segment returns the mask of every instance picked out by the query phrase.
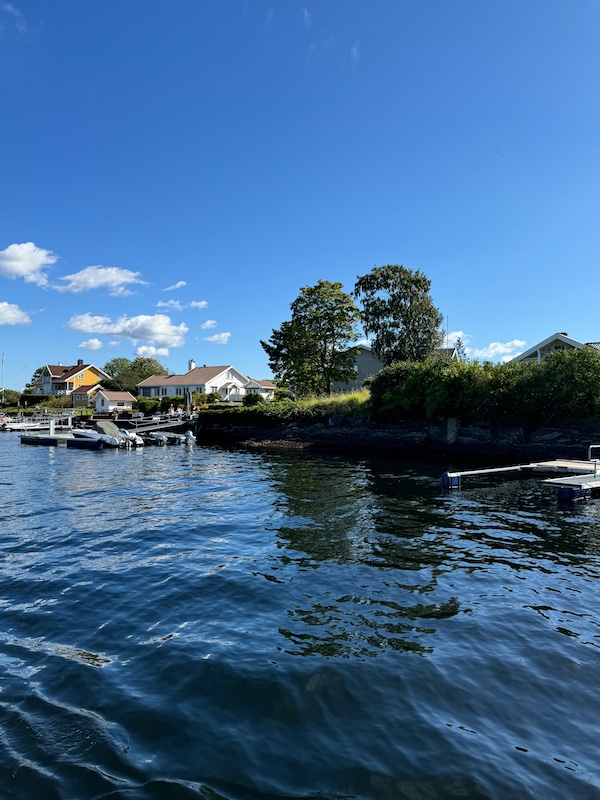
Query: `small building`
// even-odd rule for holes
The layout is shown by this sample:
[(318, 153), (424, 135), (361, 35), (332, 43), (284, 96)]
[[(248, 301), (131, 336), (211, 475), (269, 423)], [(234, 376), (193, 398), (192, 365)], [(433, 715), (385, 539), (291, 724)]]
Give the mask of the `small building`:
[(246, 395), (257, 394), (267, 401), (269, 401), (273, 399), (276, 387), (271, 381), (261, 380), (260, 382), (249, 378), (249, 381), (244, 388)]
[(102, 386), (98, 383), (94, 385), (86, 385), (80, 386), (72, 391), (71, 395), (73, 408), (87, 408), (91, 407), (95, 395)]
[(119, 413), (132, 410), (133, 405), (136, 401), (136, 398), (128, 392), (110, 391), (100, 388), (97, 392), (94, 399), (94, 404), (96, 413)]

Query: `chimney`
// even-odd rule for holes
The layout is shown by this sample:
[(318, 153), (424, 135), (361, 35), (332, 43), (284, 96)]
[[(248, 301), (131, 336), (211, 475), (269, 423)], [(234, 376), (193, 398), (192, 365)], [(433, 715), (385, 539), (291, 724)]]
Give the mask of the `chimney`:
[(188, 362), (188, 372), (193, 370), (194, 368), (195, 370), (195, 362), (193, 359), (189, 359)]
[(78, 359), (77, 366), (78, 367), (80, 368), (83, 367), (83, 361), (82, 359)]

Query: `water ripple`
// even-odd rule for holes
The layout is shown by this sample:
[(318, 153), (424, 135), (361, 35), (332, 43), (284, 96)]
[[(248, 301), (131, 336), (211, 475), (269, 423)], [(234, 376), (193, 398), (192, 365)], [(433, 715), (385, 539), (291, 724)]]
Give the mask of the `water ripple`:
[(439, 493), (439, 468), (360, 459), (251, 454), (210, 449), (150, 448), (144, 451), (98, 453), (21, 447), (17, 437), (0, 437), (6, 478), (0, 509), (3, 536), (0, 578), (0, 783), (7, 798), (73, 800), (203, 798), (207, 800), (404, 800), (519, 800), (527, 798), (599, 800), (600, 786), (595, 737), (600, 716), (598, 649), (600, 641), (600, 503), (561, 509), (537, 481), (486, 482), (451, 497)]

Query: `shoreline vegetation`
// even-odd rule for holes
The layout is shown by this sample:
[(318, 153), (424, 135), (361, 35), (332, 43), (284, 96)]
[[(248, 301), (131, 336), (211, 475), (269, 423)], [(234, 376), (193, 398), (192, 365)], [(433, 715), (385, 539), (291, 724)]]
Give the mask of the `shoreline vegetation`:
[(208, 407), (199, 411), (197, 434), (200, 442), (219, 441), (257, 448), (279, 448), (305, 450), (333, 450), (360, 453), (389, 453), (437, 457), (463, 457), (509, 461), (559, 456), (584, 458), (589, 444), (600, 441), (600, 353), (591, 347), (576, 351), (558, 351), (541, 362), (511, 362), (503, 364), (430, 361), (418, 362), (399, 362), (384, 368), (372, 381), (369, 389), (327, 397), (277, 401), (248, 407)]

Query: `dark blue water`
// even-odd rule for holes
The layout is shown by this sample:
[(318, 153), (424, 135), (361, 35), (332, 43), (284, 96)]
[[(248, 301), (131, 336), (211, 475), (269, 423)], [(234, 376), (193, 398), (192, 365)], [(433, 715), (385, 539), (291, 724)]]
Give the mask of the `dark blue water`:
[(438, 478), (447, 465), (409, 466), (396, 462), (179, 448), (92, 452), (21, 446), (17, 434), (1, 434), (0, 687), (0, 798), (267, 800), (271, 798), (380, 798), (384, 800), (600, 798), (600, 581), (600, 501), (558, 509), (553, 490), (532, 481), (475, 483), (457, 496), (442, 496)]

